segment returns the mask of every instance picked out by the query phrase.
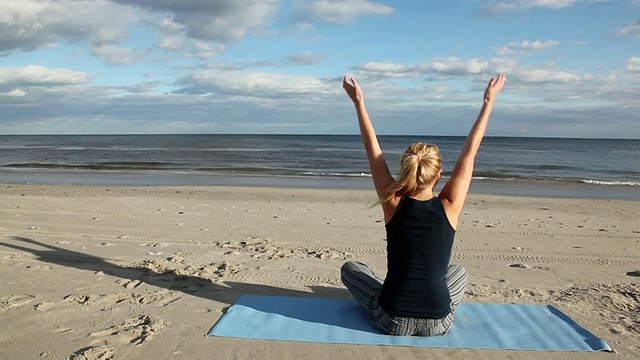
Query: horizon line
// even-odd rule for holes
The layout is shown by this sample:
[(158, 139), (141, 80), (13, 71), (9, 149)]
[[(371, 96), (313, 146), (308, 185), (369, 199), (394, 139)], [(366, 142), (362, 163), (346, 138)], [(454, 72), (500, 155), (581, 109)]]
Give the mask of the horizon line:
[[(360, 134), (354, 133), (347, 134), (341, 133), (337, 134), (315, 133), (302, 133), (298, 134), (288, 133), (44, 133), (42, 134), (0, 134), (0, 137), (7, 136), (196, 136), (200, 135), (205, 136), (209, 135), (222, 136), (360, 136)], [(590, 140), (640, 140), (640, 138), (593, 137), (578, 137), (556, 136), (535, 136), (513, 135), (485, 135), (484, 138), (520, 138), (543, 139), (567, 139)], [(431, 134), (427, 135), (403, 134), (377, 134), (377, 136), (390, 137), (467, 137), (467, 135), (443, 135)]]

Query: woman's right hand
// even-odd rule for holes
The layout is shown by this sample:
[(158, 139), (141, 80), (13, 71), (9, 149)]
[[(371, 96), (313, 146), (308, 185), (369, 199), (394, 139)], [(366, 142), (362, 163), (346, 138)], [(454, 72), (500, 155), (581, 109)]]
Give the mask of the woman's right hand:
[(357, 104), (363, 100), (363, 96), (362, 91), (357, 82), (355, 78), (351, 76), (345, 75), (343, 81), (343, 87), (346, 92), (353, 102)]
[(494, 101), (498, 94), (501, 90), (506, 80), (506, 75), (503, 73), (499, 73), (497, 77), (490, 80), (484, 93), (484, 103)]

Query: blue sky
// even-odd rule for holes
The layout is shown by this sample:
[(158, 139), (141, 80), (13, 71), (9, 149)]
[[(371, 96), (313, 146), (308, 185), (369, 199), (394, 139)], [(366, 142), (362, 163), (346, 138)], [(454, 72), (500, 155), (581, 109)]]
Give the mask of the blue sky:
[(231, 133), (355, 134), (358, 130), (354, 110), (340, 86), (343, 74), (357, 76), (378, 134), (466, 135), (477, 114), (486, 82), (498, 72), (507, 72), (508, 79), (489, 124), (488, 135), (608, 138), (640, 138), (640, 0), (509, 0), (487, 1), (280, 0), (206, 1), (166, 0), (3, 0), (0, 4), (0, 134)]

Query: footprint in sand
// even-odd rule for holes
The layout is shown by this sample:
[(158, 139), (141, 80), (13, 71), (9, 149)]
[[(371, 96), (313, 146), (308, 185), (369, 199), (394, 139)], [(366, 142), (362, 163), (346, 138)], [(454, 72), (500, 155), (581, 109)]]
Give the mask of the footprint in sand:
[(131, 301), (133, 294), (123, 292), (123, 293), (102, 294), (98, 295), (92, 295), (87, 298), (86, 302), (78, 302), (81, 304), (86, 304), (90, 306), (95, 306), (99, 307), (104, 305), (105, 307), (102, 311), (113, 306), (116, 306), (126, 301)]
[(116, 283), (123, 286), (128, 289), (133, 289), (137, 287), (143, 283), (143, 281), (135, 279), (133, 280), (123, 279), (119, 279), (121, 280), (117, 280)]
[(167, 307), (176, 302), (181, 300), (183, 298), (180, 296), (175, 296), (173, 297), (161, 299), (155, 306), (158, 307)]
[(175, 275), (196, 278), (200, 280), (208, 280), (214, 278), (219, 279), (227, 276), (236, 274), (240, 272), (238, 266), (230, 264), (226, 261), (222, 261), (220, 262), (216, 262), (198, 267), (190, 266), (180, 269), (176, 269), (173, 271)]
[(510, 264), (509, 267), (516, 268), (521, 268), (525, 269), (531, 267), (528, 264), (524, 263), (516, 263), (514, 264)]
[(49, 302), (42, 302), (44, 303), (39, 303), (35, 305), (34, 304), (34, 309), (41, 312), (46, 312), (51, 310), (55, 307), (55, 303)]
[(54, 330), (59, 333), (61, 334), (73, 332), (75, 329), (67, 327), (62, 325), (58, 325)]
[(630, 271), (626, 273), (627, 276), (640, 277), (640, 270), (636, 270), (634, 271)]
[(115, 348), (105, 345), (101, 345), (99, 346), (92, 346), (78, 350), (70, 356), (70, 360), (110, 360), (114, 358), (115, 354)]
[(154, 242), (152, 243), (148, 243), (140, 244), (140, 246), (153, 247), (167, 247), (170, 245), (166, 243), (160, 243)]
[(69, 302), (81, 304), (85, 304), (89, 301), (90, 297), (91, 296), (86, 295), (76, 294), (72, 294), (64, 297), (63, 299)]
[(64, 240), (58, 240), (60, 241), (56, 241), (52, 242), (55, 244), (64, 245), (69, 245), (73, 244), (73, 242)]
[(306, 250), (306, 255), (324, 260), (345, 260), (354, 256), (350, 253), (333, 249), (324, 249), (322, 250)]
[(126, 320), (119, 324), (110, 327), (104, 330), (96, 332), (90, 334), (90, 336), (97, 338), (108, 338), (108, 339), (118, 343), (127, 343), (136, 345), (140, 345), (149, 341), (153, 338), (153, 336), (161, 332), (167, 328), (169, 324), (169, 321), (146, 315), (140, 315)]
[(91, 246), (102, 246), (106, 247), (109, 246), (115, 246), (115, 244), (110, 242), (103, 242), (99, 244), (94, 244)]
[(34, 266), (28, 265), (25, 267), (29, 269), (42, 270), (51, 270), (52, 268), (53, 267), (45, 265), (39, 266)]
[(515, 264), (510, 264), (509, 267), (516, 268), (528, 269), (529, 268), (546, 271), (550, 270), (550, 268), (549, 267), (539, 266), (531, 266), (525, 263), (513, 263)]
[(163, 273), (167, 270), (168, 266), (168, 262), (166, 260), (162, 259), (154, 259), (148, 260), (148, 259), (144, 261), (143, 262), (139, 267), (148, 269), (158, 274), (162, 274)]
[(36, 299), (36, 296), (27, 294), (13, 294), (1, 297), (0, 298), (0, 312), (2, 311), (20, 307), (27, 304)]
[(172, 256), (167, 258), (168, 261), (172, 263), (186, 264), (190, 261), (189, 260), (188, 258), (177, 255), (176, 256)]

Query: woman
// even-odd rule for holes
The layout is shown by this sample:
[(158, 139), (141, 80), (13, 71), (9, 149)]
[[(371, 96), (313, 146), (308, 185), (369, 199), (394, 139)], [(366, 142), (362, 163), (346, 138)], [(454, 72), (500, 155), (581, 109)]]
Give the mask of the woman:
[(384, 281), (374, 275), (365, 264), (353, 261), (346, 262), (341, 269), (342, 281), (363, 308), (372, 324), (377, 328), (390, 334), (430, 336), (446, 334), (452, 324), (456, 308), (463, 297), (467, 282), (467, 272), (462, 266), (449, 264), (456, 226), (470, 186), (476, 153), (484, 136), (489, 118), (496, 98), (507, 78), (501, 72), (496, 78), (492, 78), (485, 90), (482, 108), (467, 138), (450, 178), (436, 197), (433, 190), (441, 177), (441, 159), (438, 148), (434, 144), (418, 143), (409, 146), (402, 157), (400, 170), (397, 182), (391, 175), (366, 109), (361, 89), (353, 77), (344, 76), (343, 87), (355, 105), (360, 129), (369, 163), (374, 185), (383, 209), (387, 238), (387, 275)]

